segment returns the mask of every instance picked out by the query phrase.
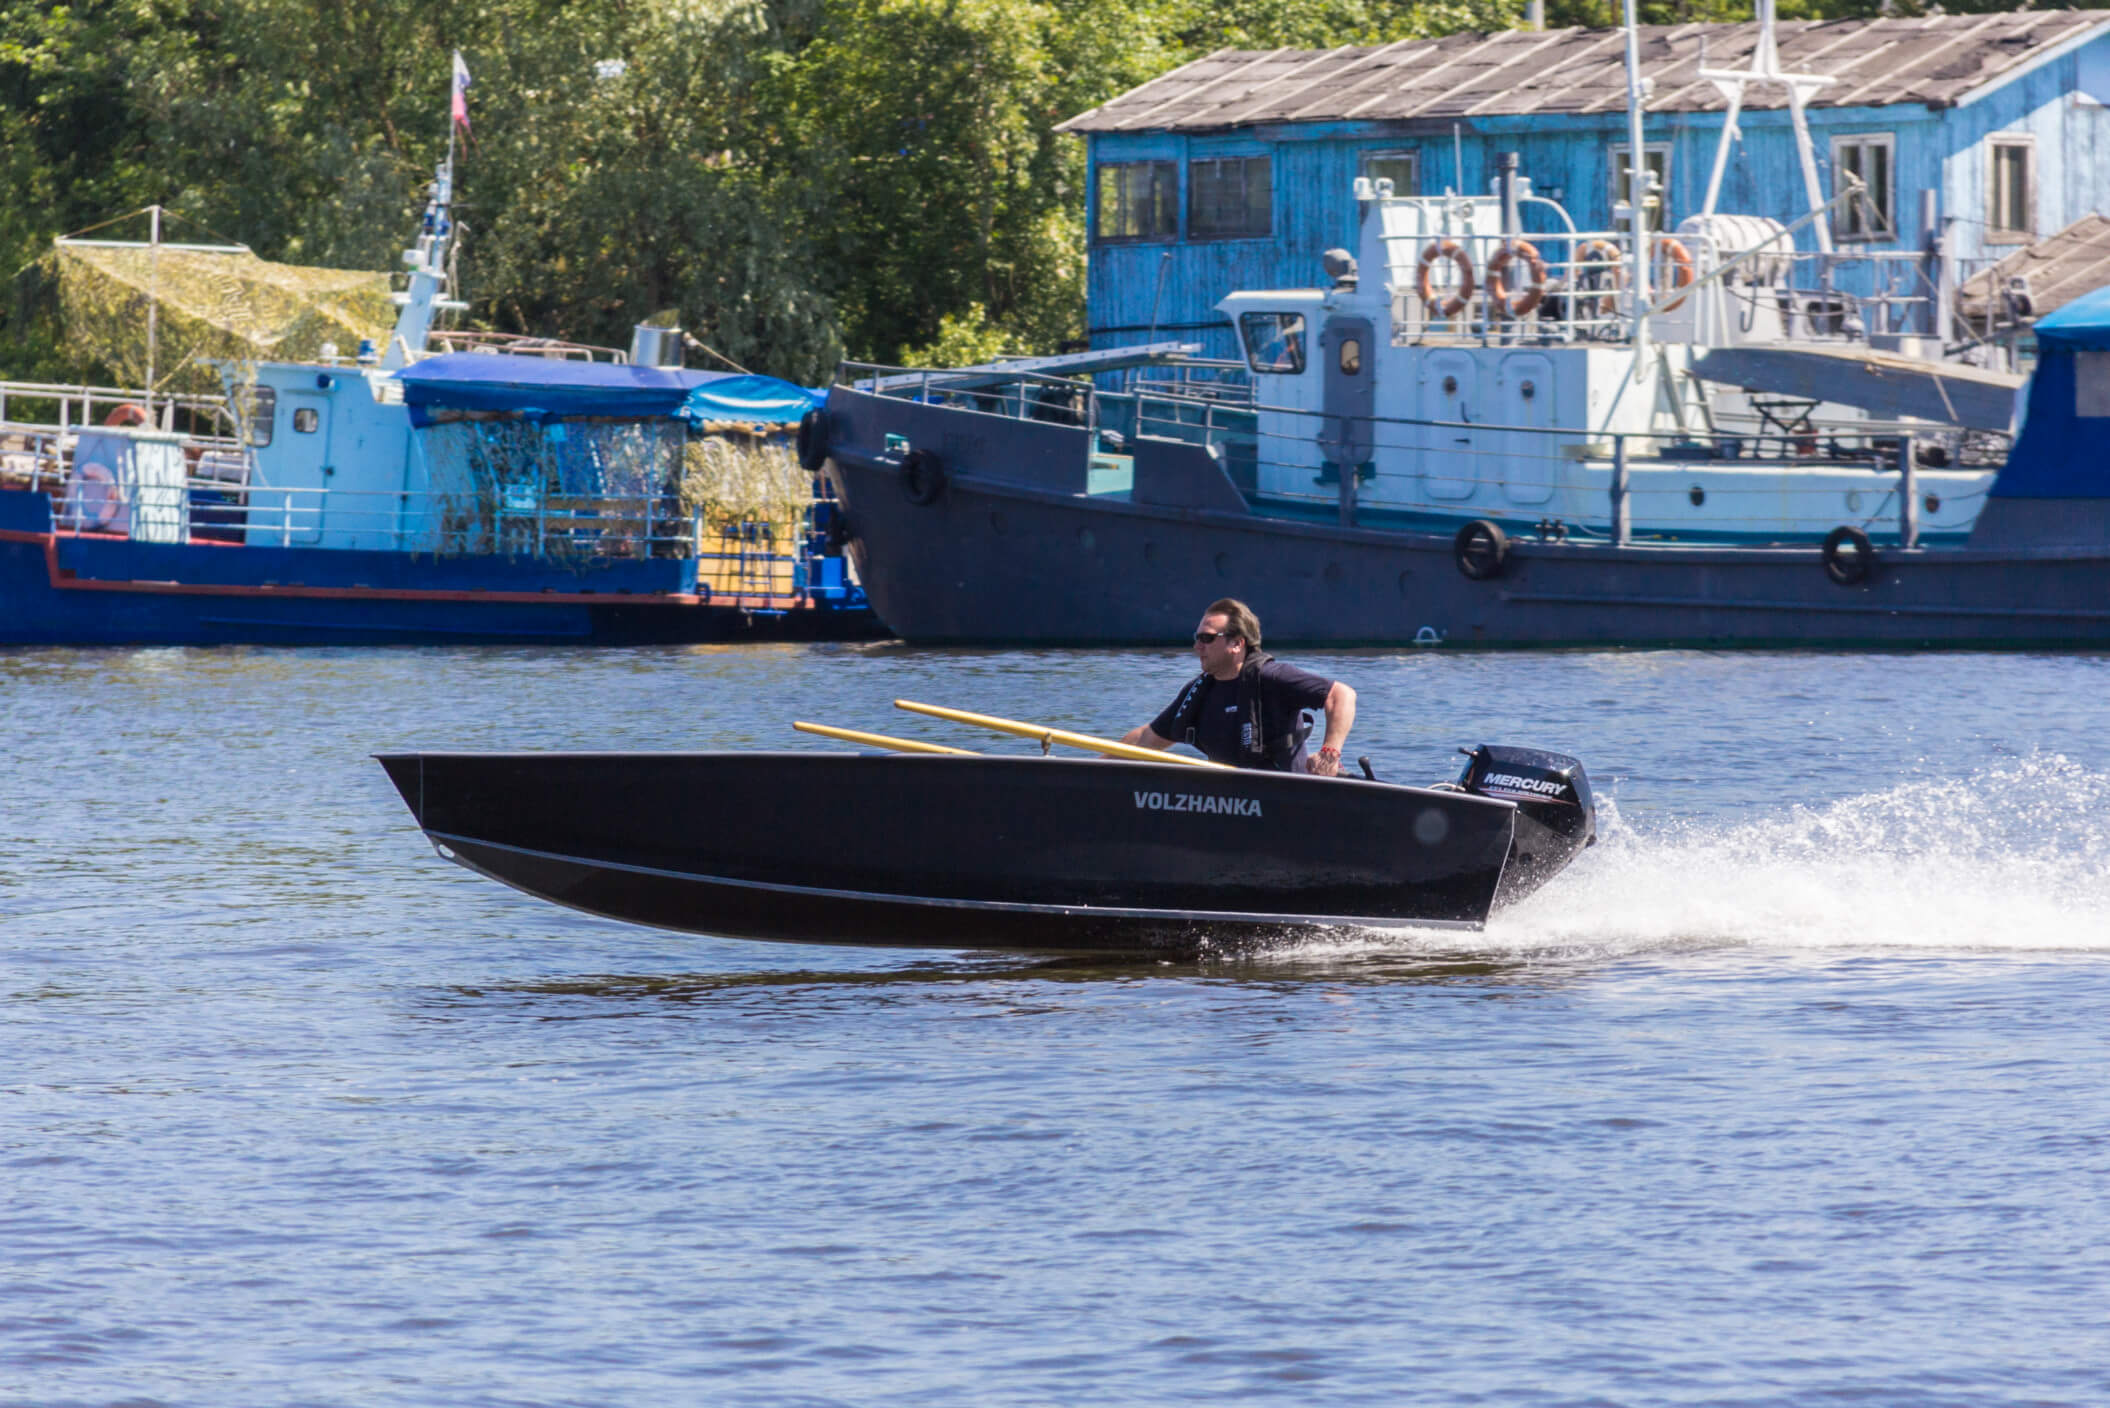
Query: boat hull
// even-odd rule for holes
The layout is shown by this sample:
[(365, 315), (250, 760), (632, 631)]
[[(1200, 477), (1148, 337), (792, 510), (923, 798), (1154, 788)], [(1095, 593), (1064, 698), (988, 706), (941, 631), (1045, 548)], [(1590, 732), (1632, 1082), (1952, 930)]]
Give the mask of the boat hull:
[(606, 917), (690, 932), (785, 941), (1094, 951), (1241, 948), (1330, 927), (1478, 927), (1494, 904), (1515, 833), (1517, 807), (1500, 799), (1358, 781), (1149, 763), (955, 755), (445, 753), (384, 755), (380, 760), (424, 831), (449, 859), (537, 896)]
[(482, 643), (611, 645), (761, 639), (859, 639), (880, 633), (869, 609), (820, 606), (800, 597), (706, 598), (681, 579), (679, 560), (602, 561), (570, 566), (532, 559), (323, 548), (138, 542), (115, 536), (54, 532), (43, 494), (0, 490), (0, 645), (134, 645)]
[[(2110, 645), (2110, 547), (1909, 550), (1878, 544), (1878, 568), (1857, 585), (1834, 583), (1817, 546), (1602, 545), (1514, 540), (1500, 574), (1476, 581), (1462, 574), (1452, 534), (1351, 528), (1270, 518), (1248, 512), (1228, 482), (1205, 484), (1193, 446), (1135, 441), (1135, 493), (1125, 499), (1085, 493), (1082, 429), (835, 388), (829, 397), (830, 473), (846, 509), (852, 558), (879, 618), (897, 636), (926, 643), (1158, 644), (1183, 639), (1208, 599), (1232, 594), (1255, 606), (1272, 640), (1310, 645), (1884, 647), (2056, 648)], [(938, 455), (944, 480), (934, 495), (929, 476), (910, 486), (888, 436)]]

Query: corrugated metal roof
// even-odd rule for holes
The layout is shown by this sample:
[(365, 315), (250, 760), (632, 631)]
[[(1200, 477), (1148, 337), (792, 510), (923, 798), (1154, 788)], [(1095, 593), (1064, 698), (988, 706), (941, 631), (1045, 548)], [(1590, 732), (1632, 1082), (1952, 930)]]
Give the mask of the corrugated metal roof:
[[(1571, 29), (1472, 34), (1330, 50), (1219, 51), (1178, 68), (1060, 125), (1070, 132), (1205, 131), (1266, 123), (1617, 112), (1625, 105), (1624, 41), (1622, 29)], [(1950, 106), (1990, 82), (2018, 73), (2059, 47), (2110, 30), (2110, 20), (2101, 11), (2024, 11), (1894, 19), (1780, 22), (1775, 35), (1784, 71), (1833, 77), (1811, 102), (1812, 107), (1906, 104)], [(1746, 67), (1760, 29), (1753, 22), (1639, 27), (1640, 68), (1654, 86), (1646, 108), (1652, 112), (1722, 111), (1726, 99), (1698, 70)], [(1753, 84), (1745, 92), (1747, 109), (1785, 107), (1785, 95), (1777, 84)]]
[(2110, 219), (2093, 212), (2049, 238), (2022, 249), (1968, 279), (1959, 288), (1958, 313), (1972, 324), (1984, 325), (1993, 310), (1991, 301), (1996, 292), (2005, 288), (2008, 278), (2019, 274), (2028, 276), (2031, 302), (2039, 318), (2086, 294), (2110, 284)]

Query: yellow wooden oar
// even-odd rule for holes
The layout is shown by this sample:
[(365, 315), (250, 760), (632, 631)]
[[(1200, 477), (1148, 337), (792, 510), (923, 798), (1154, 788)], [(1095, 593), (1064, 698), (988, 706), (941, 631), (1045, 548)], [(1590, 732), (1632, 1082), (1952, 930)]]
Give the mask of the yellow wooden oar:
[(1049, 727), (896, 698), (894, 702), (897, 708), (1038, 741), (1046, 748), (1054, 743), (1095, 752), (1111, 757), (1150, 762), (1168, 762), (1199, 767), (1229, 770), (1226, 766), (1203, 759), (1142, 747)]
[(969, 750), (795, 720), (791, 726), (796, 730), (852, 743), (909, 753), (981, 756)]

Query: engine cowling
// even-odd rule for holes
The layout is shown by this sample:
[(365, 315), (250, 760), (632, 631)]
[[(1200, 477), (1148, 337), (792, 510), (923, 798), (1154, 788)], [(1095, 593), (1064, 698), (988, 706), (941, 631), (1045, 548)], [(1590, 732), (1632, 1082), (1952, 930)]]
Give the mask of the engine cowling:
[(1516, 803), (1518, 814), (1514, 840), (1495, 896), (1497, 907), (1512, 903), (1531, 893), (1595, 842), (1594, 801), (1585, 769), (1576, 758), (1536, 749), (1485, 744), (1462, 751), (1467, 759), (1457, 783), (1464, 791)]

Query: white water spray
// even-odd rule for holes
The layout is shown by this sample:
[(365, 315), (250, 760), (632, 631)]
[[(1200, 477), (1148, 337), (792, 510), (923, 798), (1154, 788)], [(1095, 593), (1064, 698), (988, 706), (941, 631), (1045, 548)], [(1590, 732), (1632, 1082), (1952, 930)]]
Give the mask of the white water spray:
[(2041, 753), (1955, 779), (1915, 780), (1880, 791), (1736, 822), (1628, 824), (1610, 798), (1598, 797), (1599, 843), (1527, 901), (1495, 915), (1481, 934), (1437, 930), (1369, 932), (1288, 946), (1283, 956), (1423, 953), (1448, 958), (1584, 959), (1723, 948), (1809, 952), (1897, 951), (2110, 951), (2110, 775)]
[(1959, 779), (1912, 781), (1884, 790), (1742, 823), (1645, 827), (1625, 825), (1610, 805), (1600, 805), (1601, 842), (1537, 895), (1493, 919), (1481, 942), (1495, 950), (1620, 953), (1675, 947), (1738, 945), (1806, 950), (1889, 948), (2039, 950), (2110, 949), (2110, 775), (2089, 771), (2058, 755), (2037, 755)]

